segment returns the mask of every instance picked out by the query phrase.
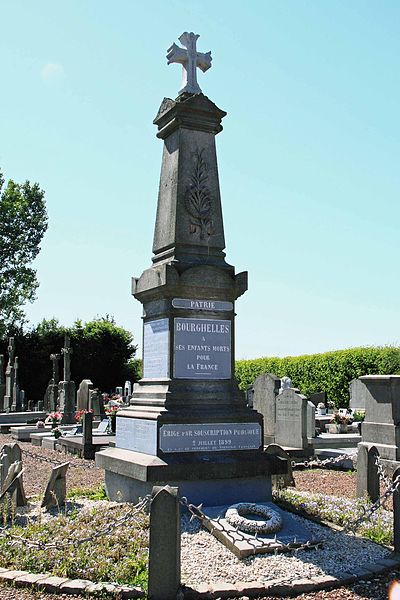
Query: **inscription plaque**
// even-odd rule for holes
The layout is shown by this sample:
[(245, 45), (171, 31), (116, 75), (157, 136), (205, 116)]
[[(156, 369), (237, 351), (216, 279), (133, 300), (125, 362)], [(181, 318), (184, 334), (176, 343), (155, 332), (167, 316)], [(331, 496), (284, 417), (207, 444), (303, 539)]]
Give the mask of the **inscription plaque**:
[(188, 299), (174, 298), (172, 301), (172, 306), (175, 308), (179, 308), (195, 310), (212, 311), (233, 311), (233, 303), (228, 301), (224, 301), (192, 299)]
[(169, 331), (168, 318), (145, 322), (144, 326), (143, 345), (143, 378), (163, 378), (168, 377), (169, 371), (168, 365), (169, 359)]
[(140, 452), (147, 454), (156, 455), (157, 445), (157, 422), (144, 419), (128, 418), (116, 416), (116, 447), (129, 450)]
[(257, 449), (261, 446), (261, 426), (257, 423), (210, 423), (208, 424), (180, 424), (162, 425), (160, 429), (160, 448), (164, 453), (179, 452), (194, 452), (240, 450)]
[(276, 419), (286, 421), (291, 421), (300, 422), (302, 415), (302, 407), (301, 403), (295, 402), (292, 398), (288, 398), (280, 399), (280, 397), (276, 403)]
[(230, 379), (231, 375), (231, 320), (225, 320), (188, 318), (174, 318), (174, 374), (175, 378), (196, 379)]

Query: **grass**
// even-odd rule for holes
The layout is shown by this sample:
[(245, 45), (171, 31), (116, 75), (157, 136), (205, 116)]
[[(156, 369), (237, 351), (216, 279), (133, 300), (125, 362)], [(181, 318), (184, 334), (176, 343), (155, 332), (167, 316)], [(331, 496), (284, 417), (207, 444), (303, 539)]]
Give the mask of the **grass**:
[[(20, 545), (7, 538), (0, 537), (0, 566), (38, 573), (48, 572), (54, 575), (73, 579), (80, 578), (98, 582), (109, 581), (140, 586), (144, 590), (147, 585), (148, 544), (148, 517), (144, 512), (138, 513), (134, 521), (129, 521), (101, 536), (82, 543), (77, 542), (106, 528), (130, 510), (131, 505), (102, 502), (83, 509), (78, 497), (73, 495), (75, 501), (66, 513), (61, 508), (57, 515), (44, 522), (43, 515), (23, 523), (18, 522), (21, 518), (17, 517), (7, 530), (11, 534), (48, 544), (55, 543), (60, 546), (53, 548), (40, 548), (24, 543)], [(90, 492), (95, 497), (103, 492), (99, 488)], [(76, 541), (66, 546), (65, 541)], [(86, 498), (90, 497), (87, 489)]]
[(107, 500), (107, 496), (104, 484), (102, 484), (95, 488), (71, 488), (67, 494), (67, 498), (69, 499), (86, 498), (94, 501), (103, 500)]
[[(343, 527), (354, 522), (364, 513), (363, 508), (367, 509), (371, 506), (371, 502), (365, 498), (351, 499), (327, 495), (320, 493), (299, 492), (292, 489), (280, 490), (278, 500), (281, 499), (306, 515), (317, 517), (321, 519)], [(393, 545), (393, 513), (384, 509), (380, 508), (372, 515), (363, 520), (357, 530), (357, 533), (379, 544)]]

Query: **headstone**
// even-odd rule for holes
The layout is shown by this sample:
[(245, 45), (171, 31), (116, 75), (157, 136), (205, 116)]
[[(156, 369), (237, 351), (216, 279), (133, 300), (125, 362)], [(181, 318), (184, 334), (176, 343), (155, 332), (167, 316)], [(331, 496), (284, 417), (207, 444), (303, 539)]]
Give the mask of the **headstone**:
[(350, 401), (349, 405), (350, 409), (355, 411), (360, 410), (365, 410), (366, 406), (366, 399), (368, 394), (368, 390), (362, 380), (357, 378), (351, 381), (349, 385)]
[(307, 406), (307, 439), (310, 440), (310, 438), (314, 438), (316, 436), (316, 432), (315, 411), (316, 413), (315, 405), (309, 400), (308, 399)]
[(4, 398), (4, 409), (6, 412), (10, 412), (12, 405), (13, 399), (14, 377), (14, 368), (15, 348), (15, 344), (14, 337), (10, 337), (9, 340), (8, 350), (8, 354), (9, 358), (6, 370), (6, 390)]
[(387, 460), (400, 462), (400, 375), (366, 375), (359, 378), (364, 385), (366, 390), (361, 392), (365, 397), (365, 419), (361, 426), (362, 441), (358, 446), (366, 445), (368, 449), (371, 445), (375, 446), (381, 458)]
[(91, 392), (93, 388), (93, 382), (89, 379), (83, 379), (80, 384), (77, 393), (77, 411), (84, 410), (89, 410), (91, 402), (90, 403), (91, 396)]
[(98, 426), (96, 430), (96, 433), (101, 433), (105, 434), (108, 432), (109, 426), (109, 419), (107, 418), (103, 419), (102, 419)]
[(6, 392), (6, 388), (4, 372), (4, 355), (0, 355), (0, 411), (1, 413), (4, 409), (4, 397)]
[(64, 358), (64, 381), (59, 383), (59, 393), (58, 397), (60, 405), (59, 410), (63, 413), (62, 424), (70, 424), (75, 422), (75, 382), (71, 380), (71, 375), (70, 366), (71, 356), (73, 351), (70, 344), (70, 338), (66, 333), (65, 337), (64, 348), (62, 348), (61, 353)]
[(308, 447), (307, 428), (307, 398), (304, 396), (295, 392), (292, 388), (286, 388), (277, 396), (276, 403), (276, 420), (275, 443), (285, 448), (299, 448), (304, 449)]
[(22, 461), (17, 461), (12, 463), (9, 468), (0, 492), (0, 501), (7, 497), (11, 499), (12, 507), (25, 506), (27, 505), (26, 496), (24, 490), (22, 480), (23, 470)]
[(120, 396), (124, 395), (123, 394), (123, 388), (119, 386), (117, 386), (116, 389), (115, 393)]
[(6, 444), (1, 448), (0, 455), (0, 489), (2, 488), (11, 464), (22, 461), (22, 454), (20, 446), (16, 442), (11, 444)]
[(314, 405), (316, 407), (321, 403), (327, 406), (327, 395), (325, 391), (321, 391), (323, 392), (316, 392), (309, 395), (309, 401), (311, 401)]
[(95, 418), (105, 419), (106, 415), (103, 396), (99, 390), (97, 389), (91, 391), (90, 406), (93, 412)]
[(275, 438), (275, 410), (276, 398), (280, 390), (281, 380), (273, 374), (269, 373), (264, 373), (255, 379), (253, 386), (254, 390), (253, 403), (253, 408), (263, 415), (264, 419), (264, 446), (274, 442)]
[(21, 406), (20, 396), (19, 383), (19, 376), (18, 371), (19, 367), (18, 362), (18, 357), (15, 357), (14, 364), (14, 377), (13, 388), (12, 403), (11, 412), (20, 412), (22, 407)]
[(66, 474), (70, 463), (67, 462), (52, 468), (52, 472), (47, 485), (41, 506), (48, 509), (54, 506), (61, 506), (65, 504), (66, 494)]
[[(143, 378), (133, 393), (131, 405), (122, 407), (116, 418), (116, 446), (96, 454), (96, 464), (105, 468), (106, 487), (111, 498), (133, 501), (151, 492), (153, 484), (164, 485), (172, 481), (191, 502), (198, 498), (208, 505), (226, 504), (242, 500), (267, 501), (271, 499), (271, 474), (287, 467), (263, 451), (263, 416), (247, 407), (244, 393), (238, 387), (235, 377), (234, 335), (235, 302), (247, 289), (247, 272), (235, 274), (235, 268), (225, 260), (225, 242), (215, 142), (215, 137), (222, 129), (221, 121), (226, 114), (197, 89), (193, 69), (198, 62), (192, 46), (186, 50), (173, 46), (168, 55), (169, 62), (184, 62), (190, 74), (187, 81), (197, 92), (189, 94), (185, 83), (177, 100), (164, 98), (154, 122), (158, 129), (158, 136), (164, 143), (156, 220), (154, 232), (152, 266), (132, 281), (132, 294), (143, 306)], [(197, 35), (184, 33), (180, 41), (191, 45)]]
[(131, 396), (132, 392), (132, 385), (130, 381), (125, 381), (124, 388), (124, 395), (127, 399)]
[(59, 369), (59, 360), (62, 355), (54, 353), (50, 355), (50, 359), (52, 362), (52, 377), (49, 382), (45, 395), (44, 400), (44, 409), (48, 412), (55, 412), (57, 408), (58, 400)]
[(276, 444), (272, 443), (267, 446), (266, 452), (276, 457), (286, 460), (288, 465), (288, 470), (286, 474), (272, 475), (272, 484), (273, 490), (277, 490), (282, 489), (288, 487), (295, 487), (295, 483), (291, 463), (291, 459), (288, 453), (284, 451), (282, 447)]
[(28, 403), (26, 395), (25, 390), (20, 390), (19, 394), (20, 398), (21, 410), (24, 412), (26, 412)]

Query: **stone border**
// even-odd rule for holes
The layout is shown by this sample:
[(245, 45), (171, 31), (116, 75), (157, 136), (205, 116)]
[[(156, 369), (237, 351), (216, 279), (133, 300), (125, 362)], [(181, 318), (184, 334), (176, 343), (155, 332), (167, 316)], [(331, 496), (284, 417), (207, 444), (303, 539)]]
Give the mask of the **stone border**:
[[(264, 585), (258, 582), (239, 582), (235, 584), (220, 582), (213, 584), (202, 584), (197, 588), (182, 586), (179, 597), (185, 600), (224, 600), (240, 597), (244, 595), (250, 598), (257, 598), (261, 596), (269, 596), (288, 597), (316, 591), (332, 589), (351, 584), (361, 579), (366, 580), (373, 578), (400, 565), (400, 555), (392, 552), (392, 558), (380, 560), (373, 564), (369, 562), (343, 574), (340, 578), (326, 575), (294, 580), (290, 583), (283, 583), (279, 580), (273, 580)], [(145, 593), (138, 587), (105, 582), (95, 583), (88, 580), (77, 579), (73, 580), (52, 575), (48, 573), (34, 574), (24, 571), (0, 568), (0, 582), (11, 584), (17, 587), (28, 587), (51, 593), (93, 596), (105, 595), (123, 600), (145, 598)]]
[(98, 583), (94, 583), (88, 580), (78, 579), (71, 579), (53, 576), (49, 573), (33, 574), (26, 571), (2, 568), (0, 566), (0, 582), (13, 585), (16, 587), (28, 587), (33, 588), (39, 591), (44, 591), (49, 593), (72, 594), (70, 595), (105, 596), (114, 597), (123, 600), (145, 598), (145, 593), (138, 587), (105, 582)]
[(392, 558), (380, 560), (373, 564), (367, 563), (342, 574), (340, 578), (328, 575), (318, 576), (307, 579), (295, 579), (290, 583), (283, 583), (279, 580), (273, 580), (264, 585), (257, 582), (238, 582), (234, 584), (228, 584), (223, 582), (209, 585), (201, 584), (198, 588), (182, 587), (182, 593), (184, 600), (214, 600), (219, 599), (224, 600), (247, 596), (251, 598), (258, 598), (264, 596), (288, 597), (316, 591), (332, 589), (351, 584), (359, 580), (371, 579), (400, 565), (400, 555), (393, 553)]

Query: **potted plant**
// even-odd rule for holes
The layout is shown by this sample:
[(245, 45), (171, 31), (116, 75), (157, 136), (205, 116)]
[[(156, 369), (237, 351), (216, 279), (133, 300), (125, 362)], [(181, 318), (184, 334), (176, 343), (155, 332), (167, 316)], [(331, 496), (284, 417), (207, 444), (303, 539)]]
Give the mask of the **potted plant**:
[(331, 422), (327, 426), (329, 433), (334, 434), (343, 433), (347, 433), (347, 427), (349, 423), (349, 417), (340, 415), (337, 411), (332, 416)]
[(324, 403), (321, 402), (317, 404), (317, 414), (320, 415), (326, 415), (326, 408)]

